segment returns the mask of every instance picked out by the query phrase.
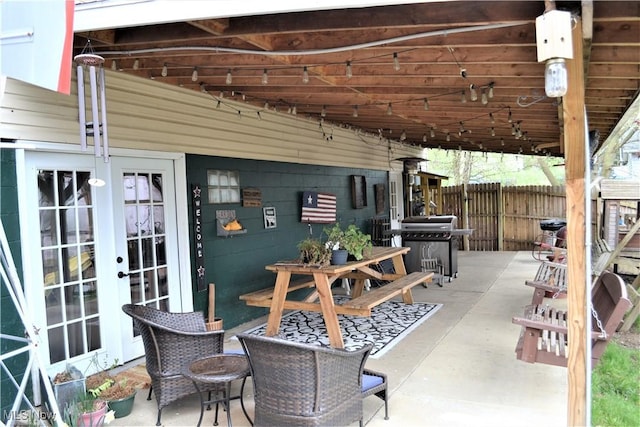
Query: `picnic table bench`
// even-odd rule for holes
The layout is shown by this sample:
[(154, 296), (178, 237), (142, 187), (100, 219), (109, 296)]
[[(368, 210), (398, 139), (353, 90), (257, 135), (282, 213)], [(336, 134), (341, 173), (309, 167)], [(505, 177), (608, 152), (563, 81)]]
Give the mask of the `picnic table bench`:
[[(330, 343), (333, 347), (343, 348), (344, 344), (337, 316), (339, 314), (363, 316), (370, 316), (372, 308), (401, 294), (404, 303), (410, 304), (414, 303), (411, 289), (416, 285), (431, 281), (433, 276), (433, 272), (415, 272), (407, 274), (402, 255), (410, 251), (409, 247), (374, 247), (369, 256), (362, 260), (348, 262), (343, 265), (331, 265), (320, 267), (308, 266), (294, 262), (281, 262), (266, 266), (267, 270), (277, 273), (275, 286), (239, 296), (248, 305), (253, 306), (270, 307), (270, 312), (267, 324), (266, 336), (275, 336), (278, 332), (283, 310), (292, 309), (321, 312), (326, 325)], [(351, 300), (343, 304), (334, 304), (331, 286), (337, 279), (346, 277), (355, 279)], [(314, 292), (301, 301), (286, 299), (287, 293), (304, 288), (315, 288)], [(389, 283), (364, 293), (364, 281), (372, 278), (391, 281)], [(383, 273), (372, 267), (387, 259), (392, 259), (395, 273)], [(300, 280), (291, 281), (292, 275), (307, 276)], [(311, 281), (308, 276), (312, 276)]]

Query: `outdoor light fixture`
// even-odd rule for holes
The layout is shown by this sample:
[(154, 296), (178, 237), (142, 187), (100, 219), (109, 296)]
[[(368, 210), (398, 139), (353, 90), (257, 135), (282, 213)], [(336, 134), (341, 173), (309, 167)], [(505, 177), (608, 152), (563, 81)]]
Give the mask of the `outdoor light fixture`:
[(572, 20), (571, 13), (566, 11), (551, 10), (536, 18), (536, 37), (538, 62), (546, 61), (545, 72), (545, 92), (548, 97), (562, 97), (567, 93), (568, 81), (565, 59), (573, 59), (572, 34)]

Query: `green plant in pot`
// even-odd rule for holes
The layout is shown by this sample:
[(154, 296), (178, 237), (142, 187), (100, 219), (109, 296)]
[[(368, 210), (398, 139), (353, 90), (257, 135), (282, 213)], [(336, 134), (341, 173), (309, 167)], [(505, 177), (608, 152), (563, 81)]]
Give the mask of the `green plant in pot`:
[(348, 252), (352, 256), (357, 260), (360, 260), (367, 256), (373, 246), (370, 235), (363, 233), (355, 224), (350, 224), (344, 231), (341, 244)]
[(311, 265), (323, 266), (329, 264), (331, 256), (331, 250), (322, 242), (320, 240), (309, 237), (298, 243), (298, 248), (300, 252), (300, 258), (301, 262)]
[(108, 412), (109, 409), (106, 401), (103, 400), (91, 393), (80, 394), (64, 408), (63, 417), (67, 425), (74, 427), (99, 427), (108, 422), (113, 418), (113, 413)]
[(114, 411), (115, 418), (120, 418), (128, 415), (131, 413), (137, 390), (130, 384), (126, 378), (120, 378), (116, 375), (115, 377), (104, 370), (87, 378), (87, 388), (94, 396), (106, 401), (110, 409)]
[(335, 223), (332, 227), (326, 227), (323, 231), (327, 236), (326, 246), (332, 250), (331, 260), (331, 264), (336, 265), (340, 265), (346, 263), (348, 255), (348, 250), (344, 246), (343, 242), (345, 235), (339, 223)]

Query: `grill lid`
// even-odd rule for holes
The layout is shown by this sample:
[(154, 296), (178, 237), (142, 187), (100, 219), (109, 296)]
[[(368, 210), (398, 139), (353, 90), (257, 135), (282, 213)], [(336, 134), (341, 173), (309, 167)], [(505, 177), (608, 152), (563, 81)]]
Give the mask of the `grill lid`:
[(453, 215), (442, 215), (438, 216), (416, 216), (408, 217), (402, 220), (402, 229), (409, 230), (434, 230), (450, 231), (456, 229), (457, 225), (457, 217)]

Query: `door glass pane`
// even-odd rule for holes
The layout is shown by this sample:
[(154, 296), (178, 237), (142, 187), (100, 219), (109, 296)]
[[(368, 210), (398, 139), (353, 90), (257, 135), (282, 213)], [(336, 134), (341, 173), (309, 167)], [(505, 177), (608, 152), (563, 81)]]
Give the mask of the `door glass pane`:
[[(38, 196), (39, 206), (41, 257), (49, 348), (50, 364), (88, 353), (102, 346), (94, 337), (100, 338), (100, 323), (94, 259), (95, 248), (94, 241), (94, 224), (91, 188), (87, 183), (91, 175), (89, 171), (63, 170), (38, 170)], [(89, 325), (98, 332), (92, 331), (92, 343), (87, 340)]]
[[(163, 176), (159, 174), (152, 174), (141, 172), (128, 172), (123, 174), (123, 182), (125, 199), (125, 218), (127, 235), (130, 295), (132, 303), (138, 303), (153, 306), (158, 308), (163, 305), (162, 300), (168, 298), (166, 282), (165, 223), (165, 209), (163, 189)], [(161, 280), (158, 270), (162, 270)]]

